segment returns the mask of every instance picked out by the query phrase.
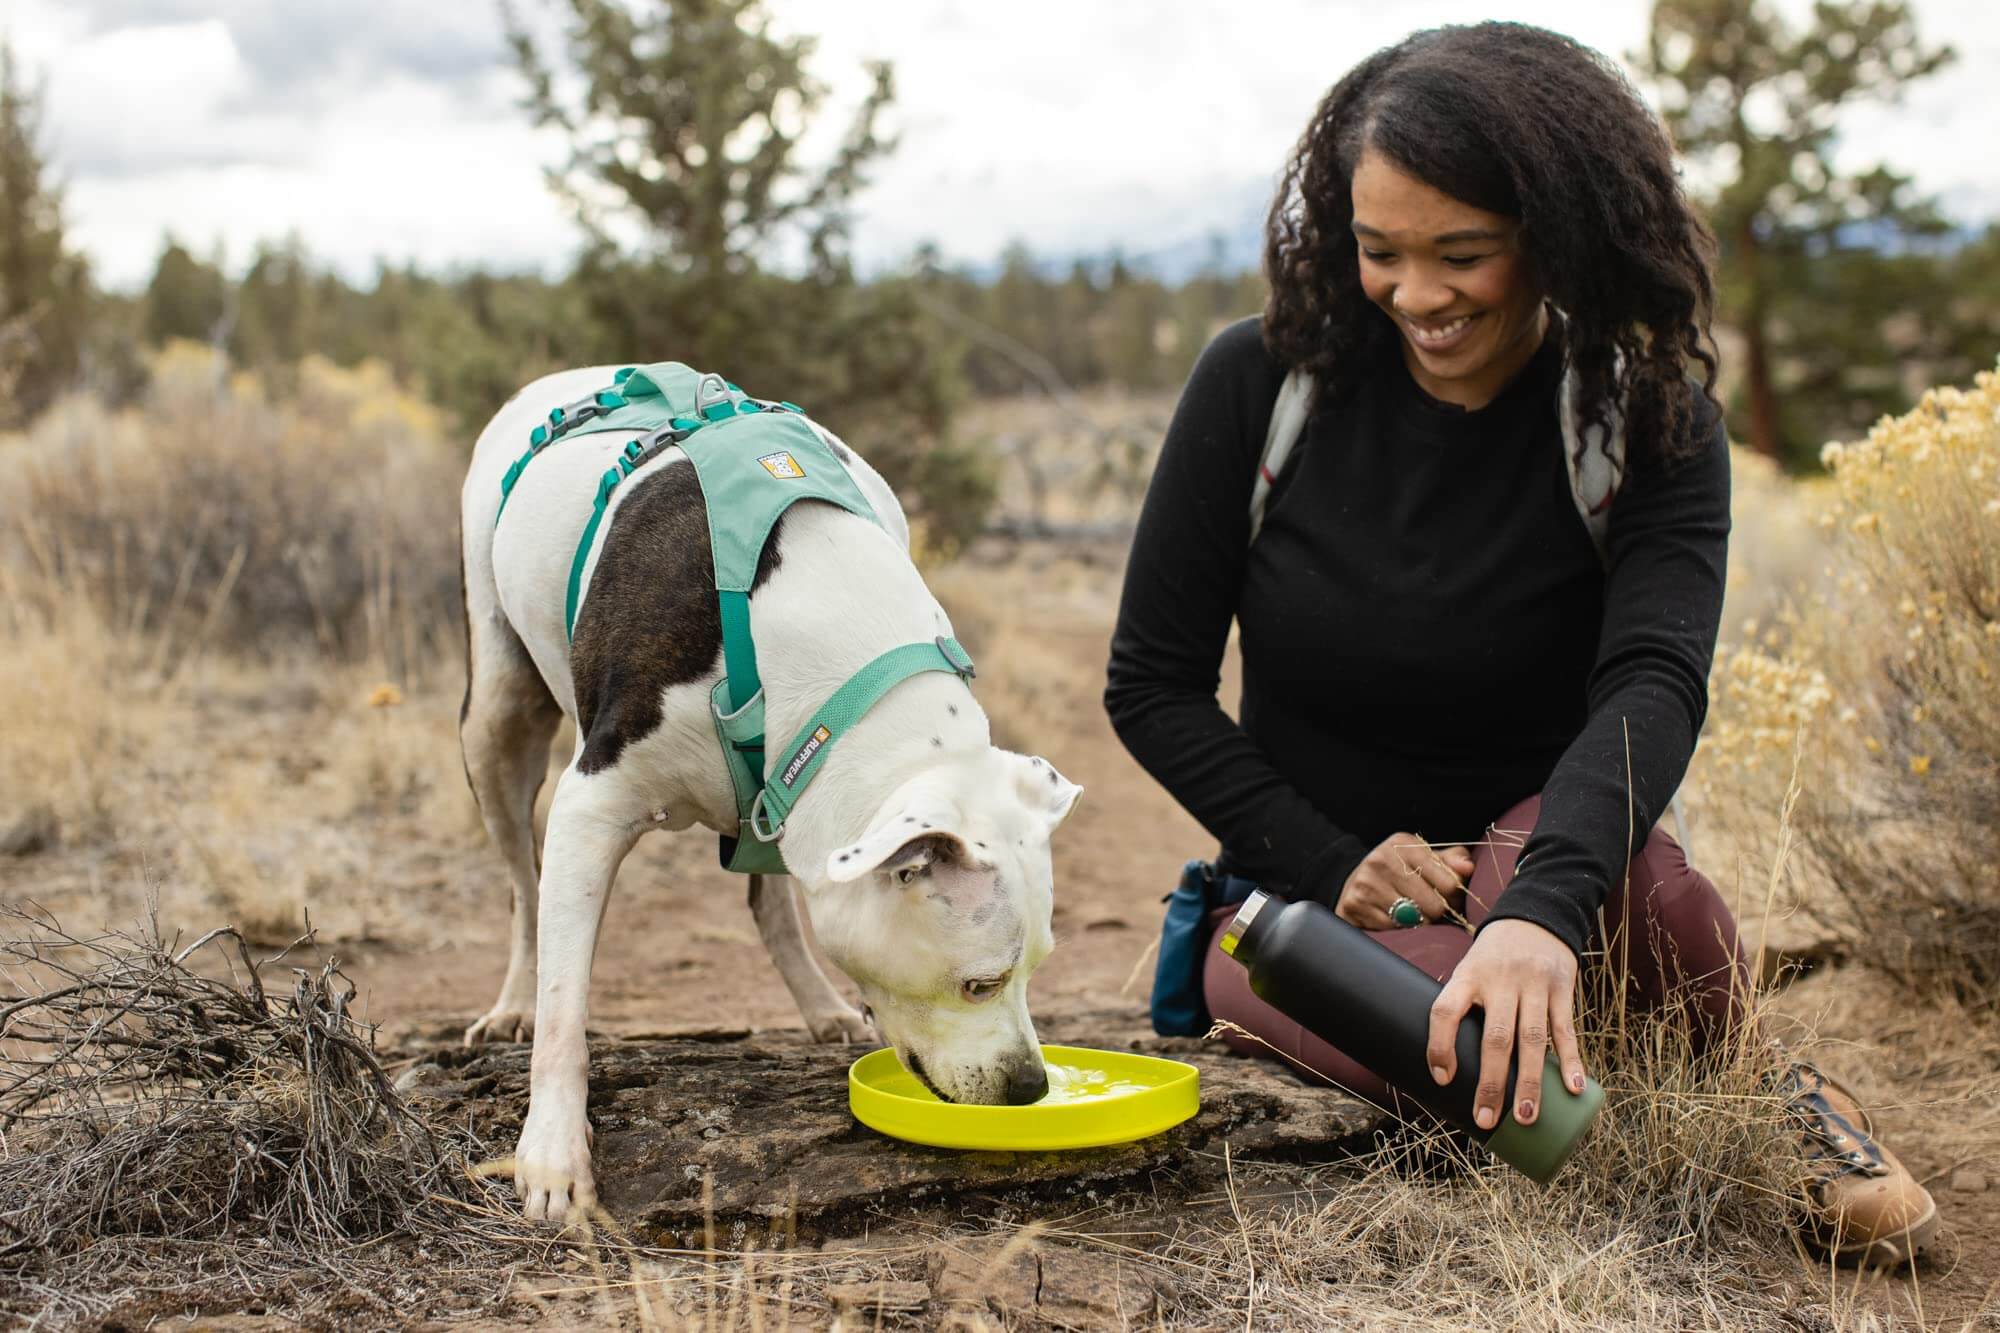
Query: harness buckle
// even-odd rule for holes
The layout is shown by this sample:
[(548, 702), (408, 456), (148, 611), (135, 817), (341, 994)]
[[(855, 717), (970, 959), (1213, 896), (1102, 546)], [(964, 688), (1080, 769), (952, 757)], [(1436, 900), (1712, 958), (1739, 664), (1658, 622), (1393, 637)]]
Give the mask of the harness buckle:
[(961, 647), (945, 636), (939, 634), (934, 641), (940, 652), (960, 679), (968, 682), (976, 677), (975, 665)]
[(748, 818), (746, 822), (753, 836), (759, 841), (765, 843), (776, 843), (785, 828), (783, 820), (767, 832), (763, 824), (768, 817), (765, 809), (766, 791), (760, 789), (754, 798)]

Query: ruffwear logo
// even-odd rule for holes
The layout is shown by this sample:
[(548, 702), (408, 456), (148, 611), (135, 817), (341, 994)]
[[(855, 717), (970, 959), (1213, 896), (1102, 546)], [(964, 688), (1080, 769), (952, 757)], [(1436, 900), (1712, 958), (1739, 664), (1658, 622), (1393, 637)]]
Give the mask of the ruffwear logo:
[(793, 756), (781, 774), (782, 780), (788, 788), (793, 786), (801, 771), (830, 738), (830, 731), (823, 725), (816, 728), (805, 743)]
[(806, 475), (801, 465), (789, 452), (782, 451), (758, 457), (756, 461), (773, 477), (779, 479), (803, 479)]

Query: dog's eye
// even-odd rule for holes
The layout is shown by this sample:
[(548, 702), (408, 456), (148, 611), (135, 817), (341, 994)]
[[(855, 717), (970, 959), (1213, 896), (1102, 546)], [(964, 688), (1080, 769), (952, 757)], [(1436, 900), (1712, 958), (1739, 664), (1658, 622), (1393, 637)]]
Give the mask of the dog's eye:
[(921, 867), (904, 867), (895, 871), (894, 876), (897, 882), (902, 885), (909, 885), (921, 872)]
[(961, 984), (961, 997), (971, 1003), (980, 1003), (991, 999), (1003, 990), (1010, 974), (995, 978), (975, 979), (966, 981)]

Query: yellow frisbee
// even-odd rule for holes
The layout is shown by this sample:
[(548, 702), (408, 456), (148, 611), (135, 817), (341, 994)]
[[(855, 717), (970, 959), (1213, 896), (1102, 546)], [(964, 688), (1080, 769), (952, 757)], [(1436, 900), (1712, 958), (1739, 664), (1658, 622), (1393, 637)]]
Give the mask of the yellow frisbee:
[(857, 1120), (891, 1137), (933, 1146), (1006, 1151), (1048, 1151), (1124, 1143), (1160, 1133), (1192, 1117), (1199, 1108), (1199, 1070), (1184, 1062), (1136, 1054), (1047, 1044), (1042, 1049), (1051, 1087), (1040, 1102), (1025, 1106), (967, 1105), (942, 1102), (904, 1068), (892, 1047), (876, 1050), (855, 1061), (849, 1071), (850, 1107)]

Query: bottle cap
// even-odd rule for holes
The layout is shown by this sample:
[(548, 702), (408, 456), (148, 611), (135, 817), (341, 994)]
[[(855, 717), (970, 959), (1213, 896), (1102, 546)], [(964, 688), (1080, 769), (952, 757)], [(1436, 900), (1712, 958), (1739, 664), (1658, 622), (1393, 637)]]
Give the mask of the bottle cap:
[(1594, 1078), (1587, 1078), (1582, 1093), (1571, 1093), (1562, 1083), (1556, 1060), (1550, 1058), (1543, 1068), (1540, 1113), (1533, 1125), (1523, 1126), (1513, 1118), (1512, 1107), (1486, 1141), (1488, 1151), (1542, 1185), (1554, 1177), (1581, 1143), (1597, 1117), (1604, 1100), (1604, 1091)]
[(1218, 946), (1225, 954), (1233, 958), (1244, 934), (1269, 898), (1263, 891), (1253, 891), (1240, 907), (1219, 939)]

